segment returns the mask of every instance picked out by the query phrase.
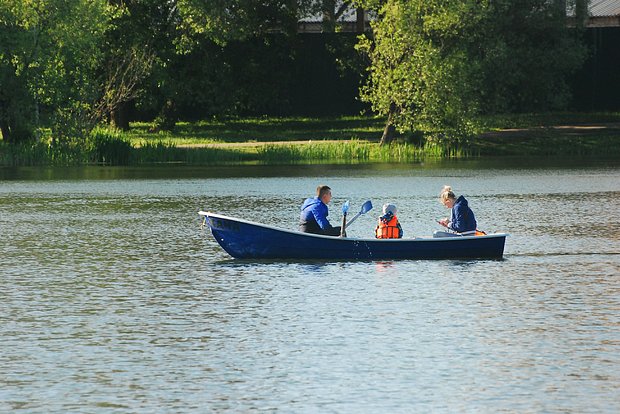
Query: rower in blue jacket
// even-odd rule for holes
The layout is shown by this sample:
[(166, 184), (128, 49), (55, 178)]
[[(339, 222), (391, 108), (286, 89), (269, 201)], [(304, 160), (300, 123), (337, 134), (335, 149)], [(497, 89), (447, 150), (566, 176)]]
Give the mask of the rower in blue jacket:
[(300, 231), (310, 233), (334, 236), (339, 236), (341, 231), (341, 226), (333, 227), (327, 218), (328, 214), (328, 205), (332, 198), (331, 189), (328, 185), (322, 185), (317, 188), (317, 196), (312, 198), (307, 198), (304, 202), (301, 208), (300, 221)]

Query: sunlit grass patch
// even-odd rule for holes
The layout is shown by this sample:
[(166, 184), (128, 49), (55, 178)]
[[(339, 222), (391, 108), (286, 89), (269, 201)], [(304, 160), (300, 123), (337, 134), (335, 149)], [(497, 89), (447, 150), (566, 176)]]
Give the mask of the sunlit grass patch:
[(379, 144), (353, 140), (348, 142), (336, 143), (316, 143), (301, 145), (266, 145), (258, 148), (259, 161), (263, 163), (275, 164), (296, 163), (318, 163), (322, 162), (337, 163), (408, 163), (421, 161), (428, 158), (463, 157), (468, 153), (460, 149), (435, 145), (428, 145), (421, 147), (406, 143), (394, 143), (390, 145), (380, 146)]

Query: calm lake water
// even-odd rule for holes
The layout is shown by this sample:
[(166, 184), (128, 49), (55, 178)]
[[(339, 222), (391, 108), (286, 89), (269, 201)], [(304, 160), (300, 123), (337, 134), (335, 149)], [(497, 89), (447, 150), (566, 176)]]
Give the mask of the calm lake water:
[[(462, 162), (404, 166), (356, 166), (169, 168), (0, 169), (0, 412), (67, 413), (160, 412), (409, 413), (415, 412), (618, 413), (620, 404), (620, 162), (547, 166), (517, 162)], [(348, 235), (371, 237), (382, 203), (396, 203), (406, 237), (430, 235), (447, 211), (436, 198), (444, 183), (467, 197), (483, 230), (509, 232), (504, 260), (356, 262), (257, 262), (232, 260), (201, 227), (197, 211), (203, 209), (292, 229), (297, 225), (299, 204), (324, 182), (333, 188), (330, 219), (339, 223), (341, 203), (349, 199), (354, 212), (369, 198), (376, 207), (353, 224)]]

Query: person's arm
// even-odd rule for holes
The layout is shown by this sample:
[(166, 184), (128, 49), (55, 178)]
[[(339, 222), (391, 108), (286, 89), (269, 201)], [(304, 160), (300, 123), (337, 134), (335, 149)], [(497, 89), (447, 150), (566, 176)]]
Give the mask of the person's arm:
[(464, 216), (465, 209), (460, 205), (456, 204), (453, 208), (452, 215), (452, 219), (448, 226), (452, 230), (460, 233), (468, 230), (464, 226), (466, 226), (466, 220)]
[(320, 228), (324, 230), (330, 230), (332, 227), (330, 223), (327, 218), (328, 212), (327, 206), (323, 203), (319, 203), (312, 211), (315, 219)]

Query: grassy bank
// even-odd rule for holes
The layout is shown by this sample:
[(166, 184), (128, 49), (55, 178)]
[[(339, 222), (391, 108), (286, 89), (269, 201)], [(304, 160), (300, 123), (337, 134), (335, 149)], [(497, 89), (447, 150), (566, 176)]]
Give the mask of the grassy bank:
[(200, 121), (192, 123), (186, 122), (178, 122), (173, 131), (151, 132), (152, 127), (151, 123), (137, 122), (131, 124), (131, 129), (127, 134), (127, 138), (134, 144), (138, 146), (150, 143), (164, 142), (178, 146), (233, 143), (255, 143), (324, 140), (334, 140), (343, 141), (350, 140), (377, 141), (380, 137), (385, 122), (381, 117), (355, 117), (317, 118), (292, 117), (288, 118), (253, 118)]
[(375, 117), (309, 118), (260, 118), (217, 120), (178, 124), (173, 132), (151, 132), (149, 123), (133, 123), (128, 133), (102, 128), (95, 130), (89, 139), (79, 145), (68, 145), (52, 147), (45, 141), (21, 146), (6, 145), (0, 141), (0, 165), (74, 165), (91, 164), (114, 165), (138, 165), (164, 163), (178, 163), (196, 165), (238, 164), (249, 163), (284, 164), (307, 163), (370, 163), (374, 162), (407, 163), (429, 159), (501, 156), (575, 156), (620, 157), (620, 113), (599, 114), (562, 114), (505, 116), (484, 119), (478, 135), (468, 143), (459, 145), (427, 143), (406, 135), (399, 136), (390, 146), (379, 146), (378, 142), (384, 126), (384, 119)]

